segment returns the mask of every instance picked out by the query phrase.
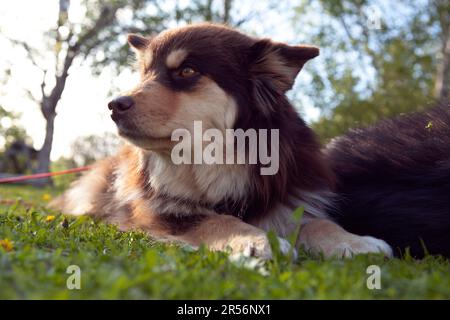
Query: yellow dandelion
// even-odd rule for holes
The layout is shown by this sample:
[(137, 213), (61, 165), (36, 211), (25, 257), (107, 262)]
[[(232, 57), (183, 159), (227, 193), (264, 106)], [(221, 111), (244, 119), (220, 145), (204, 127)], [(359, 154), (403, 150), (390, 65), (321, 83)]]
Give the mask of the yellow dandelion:
[(50, 201), (52, 197), (51, 196), (51, 195), (47, 193), (42, 195), (42, 200), (46, 201)]
[(0, 240), (0, 247), (1, 247), (6, 251), (8, 252), (13, 250), (13, 242), (6, 238), (7, 239), (4, 239)]
[(55, 216), (53, 215), (48, 215), (45, 220), (46, 222), (50, 222), (54, 220), (55, 218)]

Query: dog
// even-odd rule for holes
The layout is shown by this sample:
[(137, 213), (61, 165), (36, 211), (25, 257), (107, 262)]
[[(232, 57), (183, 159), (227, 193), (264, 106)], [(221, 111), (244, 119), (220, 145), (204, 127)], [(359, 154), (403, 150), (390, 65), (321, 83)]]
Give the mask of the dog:
[[(348, 232), (331, 219), (328, 213), (335, 204), (335, 174), (328, 164), (316, 136), (300, 117), (285, 95), (292, 87), (296, 77), (306, 62), (319, 54), (319, 48), (305, 45), (293, 46), (265, 39), (252, 38), (226, 26), (210, 24), (198, 24), (167, 30), (151, 38), (134, 34), (128, 35), (128, 43), (136, 53), (140, 74), (140, 83), (133, 89), (110, 102), (111, 115), (125, 144), (118, 154), (97, 163), (67, 191), (50, 205), (66, 214), (92, 216), (117, 225), (122, 230), (143, 230), (155, 239), (186, 243), (193, 246), (206, 245), (209, 249), (270, 259), (274, 255), (266, 232), (273, 231), (278, 235), (280, 250), (286, 254), (301, 246), (309, 252), (327, 257), (347, 257), (363, 253), (379, 253), (392, 257), (392, 249), (385, 241), (366, 235), (359, 235)], [(195, 121), (201, 121), (205, 129), (214, 129), (220, 132), (230, 129), (278, 130), (279, 138), (279, 167), (275, 175), (262, 175), (260, 170), (264, 165), (260, 162), (253, 164), (174, 164), (171, 158), (171, 151), (174, 147), (171, 133), (180, 128), (192, 133)], [(286, 238), (295, 232), (300, 230), (295, 249), (291, 247)], [(299, 226), (292, 213), (299, 206), (305, 210)]]
[(337, 222), (349, 231), (358, 234), (366, 234), (383, 239), (393, 248), (396, 256), (402, 256), (408, 252), (413, 258), (422, 258), (427, 254), (444, 256), (450, 259), (450, 106), (440, 105), (423, 112), (413, 113), (382, 121), (368, 128), (353, 130), (347, 134), (332, 141), (327, 147), (325, 153), (328, 161), (337, 178), (335, 207), (327, 213)]

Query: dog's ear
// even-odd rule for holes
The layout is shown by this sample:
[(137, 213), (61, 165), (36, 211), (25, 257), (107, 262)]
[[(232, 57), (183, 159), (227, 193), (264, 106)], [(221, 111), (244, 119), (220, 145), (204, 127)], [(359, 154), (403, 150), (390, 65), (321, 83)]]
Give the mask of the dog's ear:
[(138, 52), (146, 49), (150, 42), (150, 39), (147, 38), (136, 34), (128, 34), (127, 39), (130, 46), (136, 51), (138, 51)]
[(307, 61), (319, 55), (319, 50), (317, 47), (304, 45), (292, 46), (282, 43), (273, 42), (268, 39), (263, 39), (257, 41), (250, 49), (250, 71), (254, 79), (258, 79), (264, 82), (269, 81), (274, 88), (284, 93), (292, 88), (297, 75)]

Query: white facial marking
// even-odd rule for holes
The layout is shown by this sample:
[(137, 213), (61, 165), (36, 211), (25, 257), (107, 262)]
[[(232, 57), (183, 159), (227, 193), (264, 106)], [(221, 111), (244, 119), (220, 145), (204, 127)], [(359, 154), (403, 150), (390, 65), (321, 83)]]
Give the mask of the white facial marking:
[(169, 54), (166, 59), (166, 65), (169, 69), (173, 69), (178, 68), (186, 57), (188, 53), (185, 49), (176, 49), (169, 53)]

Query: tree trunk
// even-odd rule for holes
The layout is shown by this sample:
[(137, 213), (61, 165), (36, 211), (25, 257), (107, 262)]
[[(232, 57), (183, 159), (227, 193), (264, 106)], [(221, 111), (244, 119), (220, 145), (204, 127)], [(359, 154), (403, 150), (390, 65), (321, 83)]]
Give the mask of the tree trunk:
[[(41, 86), (42, 99), (40, 105), (42, 113), (46, 121), (46, 128), (44, 144), (38, 153), (37, 159), (38, 163), (35, 172), (40, 173), (50, 172), (50, 156), (53, 142), (54, 126), (54, 122), (56, 115), (56, 108), (65, 88), (69, 70), (74, 60), (80, 53), (87, 56), (90, 52), (99, 42), (97, 41), (92, 42), (102, 30), (108, 27), (114, 22), (117, 10), (123, 5), (121, 1), (116, 5), (105, 3), (102, 7), (98, 17), (93, 26), (80, 33), (76, 42), (72, 44), (72, 34), (66, 39), (62, 40), (58, 29), (67, 23), (67, 17), (70, 4), (70, 0), (59, 0), (59, 9), (58, 26), (56, 30), (56, 47), (60, 48), (65, 41), (68, 48), (61, 67), (59, 63), (60, 53), (59, 48), (55, 52), (56, 63), (55, 66), (55, 84), (49, 95), (45, 93), (46, 83), (45, 79), (46, 71), (44, 71), (44, 77)], [(51, 184), (53, 181), (49, 178), (36, 180), (33, 184), (40, 186)]]
[(223, 5), (224, 5), (224, 9), (223, 22), (225, 24), (230, 24), (230, 14), (232, 2), (232, 0), (224, 0)]
[(212, 22), (213, 20), (213, 15), (212, 8), (213, 0), (208, 0), (206, 4), (205, 11), (205, 21), (209, 21)]
[[(44, 173), (50, 171), (50, 157), (53, 141), (54, 127), (54, 123), (56, 115), (56, 108), (59, 101), (60, 100), (65, 87), (69, 69), (72, 64), (75, 55), (69, 52), (66, 57), (62, 75), (56, 77), (56, 83), (50, 95), (48, 96), (43, 96), (41, 104), (41, 111), (46, 121), (46, 128), (44, 144), (39, 151), (37, 159), (38, 161), (36, 173)], [(53, 180), (50, 178), (44, 178), (35, 181), (33, 184), (38, 186), (51, 185)]]
[[(48, 116), (46, 119), (46, 130), (44, 143), (42, 147), (38, 153), (38, 163), (36, 171), (38, 173), (44, 173), (50, 171), (50, 154), (52, 149), (54, 129), (54, 122), (56, 114)], [(49, 178), (44, 178), (33, 181), (33, 185), (39, 186), (50, 185), (52, 184), (52, 180)]]
[(446, 105), (450, 104), (450, 26), (449, 26), (442, 43), (442, 62), (438, 65), (437, 76), (435, 86), (435, 96), (439, 103)]

